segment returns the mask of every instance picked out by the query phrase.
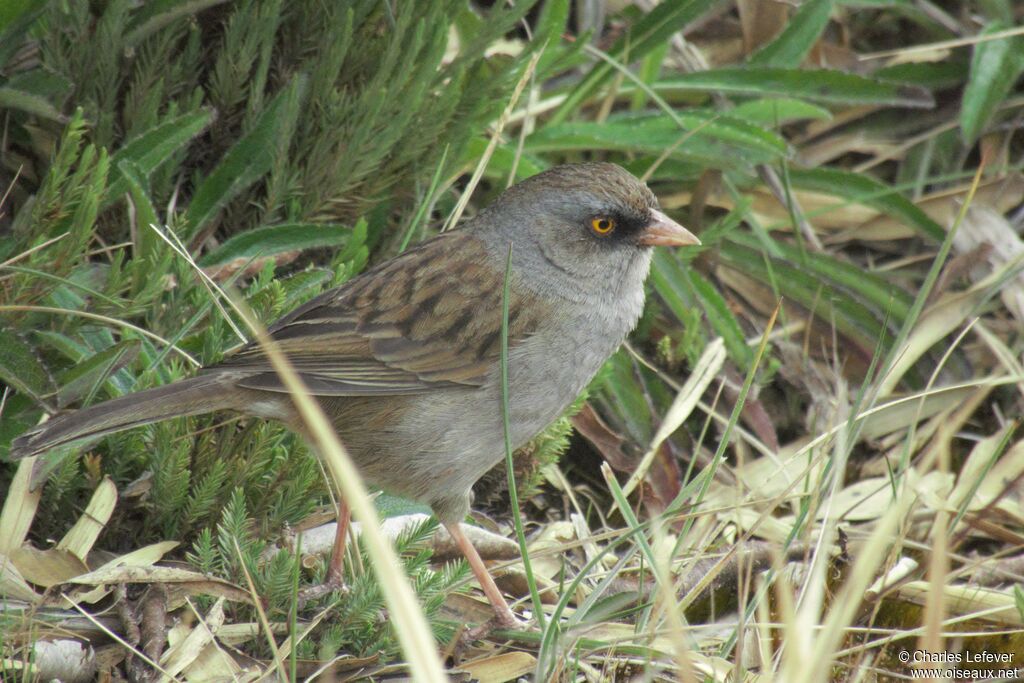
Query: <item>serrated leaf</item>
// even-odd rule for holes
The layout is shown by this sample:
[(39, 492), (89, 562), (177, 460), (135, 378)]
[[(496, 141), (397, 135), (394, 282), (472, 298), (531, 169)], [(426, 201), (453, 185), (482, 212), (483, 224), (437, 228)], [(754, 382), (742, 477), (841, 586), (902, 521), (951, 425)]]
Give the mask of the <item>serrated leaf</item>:
[(846, 105), (875, 105), (926, 108), (934, 107), (934, 99), (928, 91), (920, 87), (890, 82), (849, 73), (822, 69), (808, 70), (767, 67), (725, 67), (705, 71), (679, 75), (659, 81), (654, 88), (659, 92), (714, 92), (730, 94), (795, 97), (812, 101)]
[(270, 171), (277, 152), (286, 141), (281, 138), (292, 133), (306, 87), (307, 79), (301, 75), (295, 77), (285, 89), (275, 96), (256, 120), (251, 130), (234, 144), (217, 166), (196, 188), (186, 215), (185, 241), (190, 241), (217, 215), (223, 206)]
[(779, 67), (796, 67), (800, 65), (820, 37), (828, 23), (832, 8), (832, 0), (810, 0), (801, 5), (789, 20), (784, 28), (774, 39), (750, 56), (748, 63), (755, 65)]
[(121, 165), (124, 161), (132, 163), (137, 171), (140, 181), (148, 176), (175, 153), (204, 131), (213, 121), (215, 116), (213, 111), (204, 109), (173, 117), (164, 121), (123, 145), (111, 158), (111, 177), (102, 205), (104, 209), (128, 191), (129, 182), (123, 175)]
[[(962, 136), (966, 143), (971, 144), (976, 141), (1024, 69), (1024, 37), (1019, 35), (1000, 39), (986, 40), (975, 45), (967, 84), (963, 94), (960, 119)], [(982, 31), (979, 38), (1011, 27), (1003, 22), (993, 22)]]
[(333, 247), (342, 245), (348, 242), (352, 234), (352, 228), (339, 224), (294, 223), (271, 226), (265, 226), (237, 234), (223, 243), (219, 248), (203, 257), (200, 261), (201, 267), (222, 265), (235, 260), (247, 260), (289, 252), (321, 247)]

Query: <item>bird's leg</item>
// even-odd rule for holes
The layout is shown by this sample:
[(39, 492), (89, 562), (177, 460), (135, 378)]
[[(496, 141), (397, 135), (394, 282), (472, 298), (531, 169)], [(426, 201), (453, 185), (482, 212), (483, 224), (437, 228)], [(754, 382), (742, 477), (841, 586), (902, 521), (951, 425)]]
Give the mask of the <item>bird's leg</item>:
[(510, 629), (520, 629), (524, 626), (509, 607), (476, 549), (463, 533), (458, 522), (444, 525), (467, 560), (485, 595), (491, 604), (495, 614), (495, 621), (499, 627)]
[(340, 501), (338, 506), (337, 527), (335, 539), (325, 581), (327, 585), (339, 587), (344, 587), (343, 569), (347, 536), (351, 521), (351, 509), (345, 501)]
[(304, 604), (308, 601), (318, 599), (334, 591), (346, 591), (347, 587), (344, 581), (343, 572), (346, 542), (351, 520), (351, 510), (345, 501), (340, 501), (338, 506), (337, 525), (336, 533), (326, 575), (324, 580), (320, 585), (311, 586), (300, 591), (299, 598), (300, 604)]

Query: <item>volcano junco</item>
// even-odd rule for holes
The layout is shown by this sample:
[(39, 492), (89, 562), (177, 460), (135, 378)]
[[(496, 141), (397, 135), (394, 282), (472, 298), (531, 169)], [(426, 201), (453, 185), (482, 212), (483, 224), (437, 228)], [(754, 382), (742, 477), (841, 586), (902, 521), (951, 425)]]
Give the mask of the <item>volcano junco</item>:
[[(531, 439), (564, 411), (636, 324), (644, 303), (644, 286), (654, 246), (696, 245), (698, 239), (660, 211), (653, 192), (624, 169), (604, 162), (558, 166), (511, 187), (462, 228), (441, 234), (321, 295), (277, 321), (268, 331), (322, 405), (368, 483), (430, 505), (461, 547), (503, 626), (516, 621), (480, 558), (458, 527), (468, 511), (471, 486), (503, 457), (504, 444), (499, 363), (505, 269), (511, 244), (511, 285), (509, 303), (509, 401), (512, 442), (516, 447)], [(63, 444), (173, 417), (225, 410), (281, 421), (299, 433), (306, 431), (290, 397), (259, 346), (252, 344), (190, 379), (125, 396), (56, 417), (14, 440), (12, 457), (35, 455)], [(331, 573), (340, 573), (339, 548), (336, 544)], [(339, 545), (343, 545), (343, 526), (339, 518)]]

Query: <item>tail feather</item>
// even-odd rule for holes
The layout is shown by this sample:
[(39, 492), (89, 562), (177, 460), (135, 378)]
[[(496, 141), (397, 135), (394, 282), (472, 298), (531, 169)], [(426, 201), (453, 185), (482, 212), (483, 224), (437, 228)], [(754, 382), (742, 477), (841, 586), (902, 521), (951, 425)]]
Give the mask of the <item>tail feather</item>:
[(176, 417), (206, 413), (221, 409), (235, 409), (237, 391), (233, 382), (221, 375), (210, 374), (200, 376), (128, 395), (55, 417), (18, 437), (11, 444), (10, 458), (15, 459), (38, 455), (51, 449), (83, 439), (102, 436), (135, 427)]

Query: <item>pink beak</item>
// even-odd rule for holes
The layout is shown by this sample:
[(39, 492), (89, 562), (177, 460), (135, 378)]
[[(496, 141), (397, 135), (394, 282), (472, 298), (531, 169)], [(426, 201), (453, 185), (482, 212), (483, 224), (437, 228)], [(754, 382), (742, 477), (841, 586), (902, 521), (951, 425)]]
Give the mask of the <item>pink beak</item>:
[(652, 222), (641, 233), (638, 243), (644, 246), (696, 246), (702, 244), (698, 238), (682, 226), (657, 209), (651, 209)]

